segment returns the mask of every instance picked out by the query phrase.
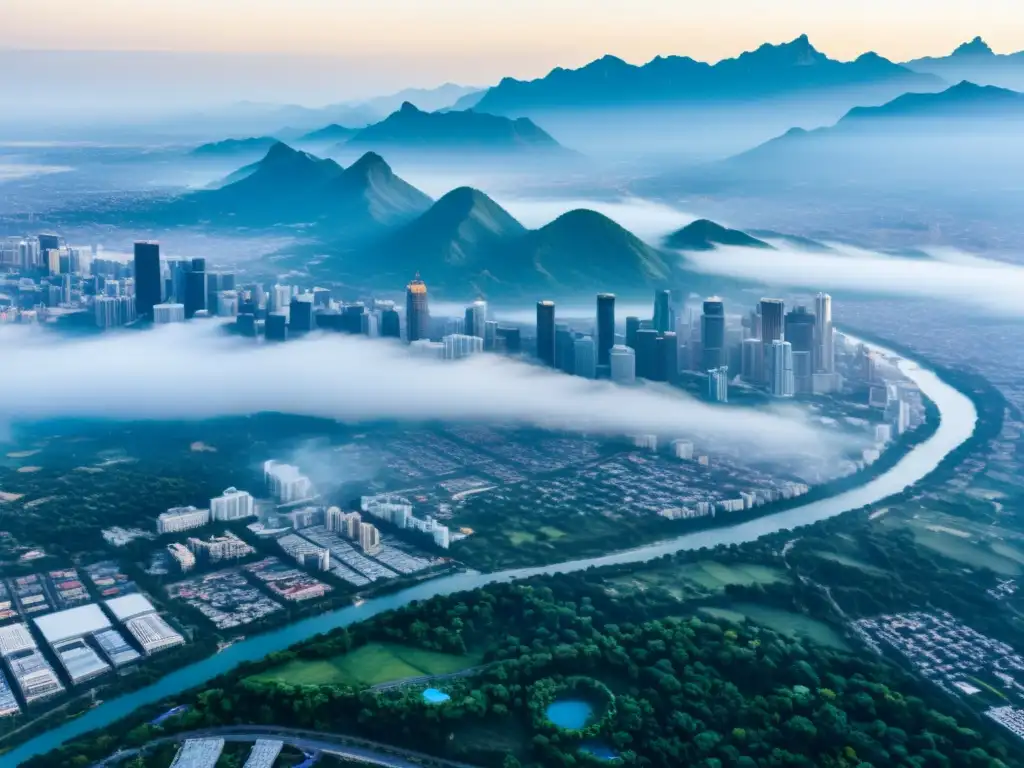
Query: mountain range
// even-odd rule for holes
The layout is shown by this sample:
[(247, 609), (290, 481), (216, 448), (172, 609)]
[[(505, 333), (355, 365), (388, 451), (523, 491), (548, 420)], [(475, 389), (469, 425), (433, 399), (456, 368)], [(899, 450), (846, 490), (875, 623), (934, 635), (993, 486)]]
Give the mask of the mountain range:
[(145, 214), (166, 224), (180, 225), (201, 224), (238, 227), (267, 228), (284, 225), (313, 226), (317, 233), (354, 237), (367, 235), (410, 220), (427, 209), (432, 202), (429, 197), (397, 176), (379, 154), (368, 152), (346, 168), (333, 161), (302, 152), (280, 142), (273, 144), (262, 159), (233, 173), (218, 188), (193, 192), (149, 210)]
[(966, 80), (980, 84), (993, 85), (1024, 91), (1024, 51), (1010, 54), (997, 54), (980, 36), (974, 39), (961, 45), (948, 55), (943, 57), (925, 57), (905, 62), (905, 66), (915, 71), (939, 76), (950, 82)]
[(243, 155), (263, 154), (279, 141), (275, 138), (263, 136), (240, 139), (229, 139), (204, 144), (197, 147), (190, 152), (191, 156), (205, 158), (233, 158)]
[(362, 148), (408, 150), (419, 152), (444, 152), (462, 155), (479, 152), (524, 154), (539, 153), (547, 155), (569, 154), (560, 144), (528, 118), (510, 118), (472, 110), (440, 112), (425, 112), (408, 102), (382, 121), (369, 126), (357, 132), (343, 144), (348, 148)]
[(833, 126), (811, 130), (796, 128), (735, 156), (681, 173), (671, 172), (636, 185), (637, 193), (660, 195), (671, 189), (697, 193), (734, 188), (779, 192), (782, 188), (824, 184), (834, 186), (884, 188), (891, 191), (927, 190), (929, 194), (948, 189), (977, 189), (989, 194), (1006, 185), (1016, 185), (1024, 167), (1019, 137), (1024, 129), (1024, 94), (995, 87), (963, 82), (938, 93), (906, 93), (880, 106), (852, 108)]
[(476, 105), (478, 110), (501, 114), (529, 114), (533, 111), (579, 107), (601, 107), (650, 104), (738, 101), (791, 96), (818, 90), (848, 87), (879, 87), (891, 96), (910, 90), (937, 90), (944, 82), (935, 75), (914, 71), (873, 53), (864, 54), (852, 62), (837, 61), (820, 52), (803, 35), (781, 45), (765, 44), (755, 50), (712, 64), (680, 56), (658, 57), (641, 66), (633, 65), (613, 56), (606, 56), (576, 70), (557, 68), (544, 77), (529, 82), (506, 78), (488, 90)]
[(332, 123), (322, 128), (298, 135), (294, 140), (298, 144), (316, 144), (321, 145), (338, 143), (347, 140), (359, 132), (359, 129), (345, 127), (336, 123)]
[(418, 271), (437, 294), (452, 297), (482, 295), (491, 299), (551, 295), (580, 295), (614, 287), (623, 295), (642, 295), (654, 287), (682, 282), (693, 290), (710, 290), (710, 278), (686, 272), (682, 257), (652, 247), (599, 212), (583, 209), (569, 211), (539, 229), (529, 230), (480, 190), (462, 186), (446, 194), (416, 219), (367, 244), (364, 249), (346, 253), (342, 248), (316, 266), (316, 277), (373, 287), (400, 284)]

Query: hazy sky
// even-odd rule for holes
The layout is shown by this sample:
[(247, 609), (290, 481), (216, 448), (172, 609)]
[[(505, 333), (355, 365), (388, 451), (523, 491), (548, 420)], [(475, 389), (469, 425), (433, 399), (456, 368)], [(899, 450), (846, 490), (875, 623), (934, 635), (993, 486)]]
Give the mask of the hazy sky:
[(681, 54), (708, 61), (735, 56), (765, 42), (782, 43), (806, 32), (819, 49), (838, 59), (850, 59), (870, 49), (896, 60), (948, 53), (960, 43), (980, 34), (1000, 53), (1024, 49), (1024, 17), (1016, 0), (583, 0), (172, 0), (0, 0), (0, 71), (18, 75), (0, 79), (0, 101), (33, 104), (32, 110), (7, 110), (0, 123), (77, 122), (84, 120), (149, 121), (165, 114), (244, 101), (321, 105), (364, 99), (412, 87), (433, 87), (445, 82), (488, 87), (506, 75), (526, 79), (542, 76), (556, 66), (574, 68), (609, 53), (640, 64), (658, 55)]
[(245, 0), (94, 0), (84, 5), (78, 0), (0, 0), (0, 47), (26, 49), (246, 52), (331, 55), (352, 59), (396, 56), (419, 62), (408, 69), (410, 80), (489, 82), (503, 75), (536, 76), (557, 65), (574, 66), (608, 52), (639, 63), (659, 54), (684, 53), (709, 61), (731, 56), (764, 42), (789, 40), (805, 31), (824, 52), (846, 59), (872, 49), (894, 59), (944, 53), (978, 33), (999, 51), (1024, 49), (1024, 19), (1018, 0), (725, 0), (712, 3), (689, 0)]

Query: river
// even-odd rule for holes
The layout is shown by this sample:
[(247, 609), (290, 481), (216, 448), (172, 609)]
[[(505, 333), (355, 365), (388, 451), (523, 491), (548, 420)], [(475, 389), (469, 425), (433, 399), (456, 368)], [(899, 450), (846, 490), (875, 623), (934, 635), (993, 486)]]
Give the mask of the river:
[(630, 550), (617, 552), (600, 557), (551, 565), (485, 574), (469, 572), (437, 578), (397, 592), (323, 614), (236, 643), (220, 653), (169, 674), (152, 685), (105, 702), (81, 716), (28, 741), (0, 758), (0, 768), (13, 768), (29, 758), (51, 750), (80, 735), (130, 715), (139, 708), (201, 685), (243, 662), (257, 660), (318, 633), (361, 621), (416, 600), (477, 588), (491, 583), (518, 580), (536, 575), (579, 571), (595, 566), (642, 562), (680, 551), (749, 542), (767, 534), (810, 524), (880, 501), (923, 479), (951, 452), (972, 436), (978, 416), (972, 401), (929, 370), (880, 347), (869, 345), (897, 360), (900, 368), (936, 406), (941, 417), (937, 432), (909, 452), (888, 471), (863, 485), (835, 496), (731, 526), (700, 531)]

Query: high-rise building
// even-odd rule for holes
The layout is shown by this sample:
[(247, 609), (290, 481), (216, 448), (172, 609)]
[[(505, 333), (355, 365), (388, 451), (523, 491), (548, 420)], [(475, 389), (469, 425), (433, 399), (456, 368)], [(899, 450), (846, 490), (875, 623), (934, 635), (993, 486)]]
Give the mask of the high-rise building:
[(287, 328), (288, 322), (287, 313), (274, 311), (268, 314), (265, 321), (264, 333), (267, 341), (276, 341), (283, 342), (287, 340), (288, 332)]
[(653, 327), (661, 334), (673, 329), (671, 306), (671, 292), (668, 290), (656, 290), (654, 297)]
[(429, 339), (429, 313), (427, 287), (417, 273), (413, 280), (407, 285), (406, 302), (406, 341), (410, 343), (419, 340)]
[(719, 369), (726, 361), (725, 338), (725, 316), (724, 303), (720, 297), (710, 297), (704, 301), (701, 319), (701, 352), (704, 370)]
[(555, 327), (555, 367), (564, 372), (569, 374), (573, 374), (575, 370), (575, 358), (574, 351), (575, 335), (571, 329), (567, 324), (557, 323)]
[(512, 327), (498, 326), (496, 330), (495, 348), (501, 347), (501, 351), (511, 355), (518, 354), (522, 351), (521, 333), (519, 327)]
[(362, 522), (359, 525), (359, 540), (360, 548), (366, 553), (371, 555), (380, 551), (380, 537), (378, 529), (370, 523)]
[(759, 301), (760, 326), (761, 330), (760, 335), (762, 341), (767, 348), (774, 341), (783, 339), (783, 331), (784, 303), (781, 299), (763, 298)]
[(749, 383), (761, 383), (764, 379), (764, 346), (759, 337), (750, 337), (741, 342), (741, 360), (740, 375), (743, 380)]
[(709, 401), (714, 402), (724, 403), (728, 402), (728, 367), (722, 366), (718, 368), (708, 370), (707, 375), (707, 397)]
[(185, 316), (190, 319), (198, 312), (207, 309), (207, 290), (205, 264), (205, 259), (197, 258), (192, 260), (191, 267), (186, 277)]
[(481, 299), (479, 299), (465, 309), (464, 330), (465, 335), (475, 336), (482, 339), (485, 338), (485, 329), (487, 309), (487, 303)]
[(210, 509), (198, 509), (193, 506), (181, 507), (172, 508), (158, 516), (156, 525), (158, 534), (174, 533), (201, 527), (209, 523), (210, 519)]
[(804, 394), (812, 392), (813, 358), (815, 343), (816, 316), (807, 311), (806, 307), (798, 306), (785, 314), (785, 340), (790, 343), (792, 347), (794, 386), (796, 393)]
[(442, 342), (444, 346), (444, 359), (451, 360), (472, 356), (483, 351), (483, 338), (475, 335), (457, 334), (451, 334), (443, 337)]
[(381, 311), (380, 330), (381, 337), (388, 338), (401, 338), (401, 329), (400, 316), (398, 312), (394, 307), (386, 308)]
[(275, 284), (269, 296), (269, 309), (272, 311), (288, 311), (290, 307), (290, 303), (292, 295), (292, 287), (287, 285)]
[(615, 345), (610, 352), (610, 376), (612, 381), (618, 384), (634, 384), (636, 379), (636, 354), (633, 348), (623, 345)]
[(537, 356), (544, 364), (553, 367), (555, 362), (555, 305), (553, 301), (546, 300), (537, 302), (536, 313), (537, 321), (536, 325), (537, 333)]
[(626, 333), (625, 336), (625, 345), (636, 350), (636, 337), (640, 327), (640, 318), (633, 316), (627, 316), (625, 322)]
[(239, 310), (239, 299), (238, 292), (234, 290), (220, 290), (216, 296), (216, 313), (218, 317), (237, 317)]
[(312, 484), (308, 477), (302, 475), (298, 467), (273, 460), (269, 460), (264, 463), (264, 477), (269, 491), (280, 500), (283, 505), (314, 497), (315, 492)]
[(302, 294), (292, 298), (289, 305), (289, 329), (290, 333), (309, 333), (313, 328), (313, 296), (310, 294)]
[(769, 391), (774, 397), (792, 397), (795, 393), (792, 347), (788, 341), (774, 340), (768, 348), (769, 353), (766, 357), (766, 363)]
[(233, 521), (255, 516), (254, 498), (248, 493), (232, 487), (225, 490), (221, 496), (211, 499), (210, 504), (211, 519), (218, 521)]
[(153, 322), (156, 324), (164, 324), (184, 322), (185, 318), (185, 309), (183, 304), (177, 303), (167, 303), (165, 304), (156, 304), (153, 308)]
[(484, 326), (484, 349), (488, 351), (494, 350), (497, 334), (498, 322), (491, 320), (486, 320)]
[(595, 345), (593, 340), (589, 335), (575, 340), (573, 352), (574, 370), (575, 375), (591, 379), (596, 378), (596, 354)]
[(314, 287), (312, 293), (314, 306), (318, 308), (329, 308), (331, 294), (328, 288)]
[(359, 512), (352, 512), (345, 515), (344, 530), (345, 536), (351, 540), (357, 540), (359, 537), (361, 522), (361, 516)]
[(637, 342), (635, 362), (635, 370), (637, 378), (643, 378), (649, 380), (657, 380), (659, 368), (658, 345), (658, 334), (656, 330), (641, 328), (637, 334)]
[(609, 351), (615, 343), (615, 295), (610, 293), (602, 293), (597, 295), (597, 330), (596, 349), (598, 366), (609, 366)]
[(812, 363), (816, 372), (830, 373), (834, 372), (835, 366), (834, 343), (832, 320), (832, 313), (831, 296), (826, 293), (818, 293), (815, 300), (815, 352)]
[(153, 307), (162, 301), (162, 283), (159, 244), (151, 241), (140, 241), (134, 243), (134, 275), (136, 283), (136, 309), (138, 316), (153, 319)]
[(661, 336), (660, 343), (661, 362), (659, 367), (665, 381), (671, 383), (675, 383), (679, 381), (680, 366), (679, 359), (679, 344), (677, 334), (673, 331), (667, 331)]

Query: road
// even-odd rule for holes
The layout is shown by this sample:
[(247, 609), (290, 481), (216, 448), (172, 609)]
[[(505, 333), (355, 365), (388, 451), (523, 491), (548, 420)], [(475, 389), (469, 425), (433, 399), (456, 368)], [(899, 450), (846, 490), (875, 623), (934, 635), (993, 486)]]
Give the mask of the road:
[(419, 685), (473, 676), (501, 662), (497, 661), (446, 674), (436, 675), (426, 675), (382, 683), (372, 686), (369, 690), (378, 691), (384, 691), (414, 685)]
[(449, 760), (348, 735), (272, 726), (260, 726), (252, 725), (204, 729), (175, 735), (155, 740), (142, 749), (122, 750), (94, 765), (93, 768), (105, 768), (119, 764), (154, 746), (170, 742), (179, 742), (192, 738), (222, 738), (227, 742), (254, 742), (258, 739), (278, 740), (307, 752), (321, 752), (388, 768), (477, 768), (472, 765)]

